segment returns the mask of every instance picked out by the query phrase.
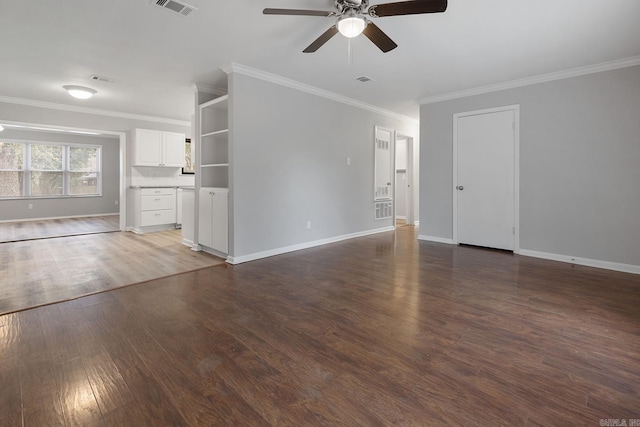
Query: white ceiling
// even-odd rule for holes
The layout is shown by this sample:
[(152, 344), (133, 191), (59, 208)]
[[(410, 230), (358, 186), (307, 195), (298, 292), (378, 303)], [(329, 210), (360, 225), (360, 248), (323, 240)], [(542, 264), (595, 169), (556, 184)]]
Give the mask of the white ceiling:
[[(333, 10), (333, 0), (186, 0), (199, 9), (186, 17), (152, 6), (149, 0), (0, 0), (0, 96), (19, 98), (176, 119), (189, 120), (193, 110), (192, 83), (221, 86), (226, 78), (219, 68), (234, 62), (289, 78), (412, 117), (418, 117), (418, 99), (583, 66), (640, 55), (640, 0), (450, 0), (446, 13), (380, 18), (374, 21), (400, 46), (388, 54), (381, 53), (368, 39), (361, 36), (351, 42), (352, 60), (348, 59), (348, 40), (338, 35), (312, 55), (301, 51), (334, 22), (334, 18), (261, 15), (264, 7)], [(99, 91), (95, 97), (85, 101), (73, 100), (61, 89), (64, 84), (86, 85)], [(116, 83), (102, 83), (89, 80), (93, 73), (114, 79)], [(375, 80), (364, 84), (353, 80), (363, 74)], [(386, 3), (382, 0), (370, 0), (371, 4)]]

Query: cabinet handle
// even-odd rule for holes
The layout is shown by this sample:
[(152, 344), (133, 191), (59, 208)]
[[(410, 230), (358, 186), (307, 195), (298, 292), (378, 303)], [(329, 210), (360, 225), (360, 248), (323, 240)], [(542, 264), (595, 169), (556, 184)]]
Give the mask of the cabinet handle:
[(159, 201), (162, 199), (157, 198), (155, 199), (153, 200), (155, 201)]
[(153, 215), (157, 217), (161, 216), (161, 214), (157, 213)]

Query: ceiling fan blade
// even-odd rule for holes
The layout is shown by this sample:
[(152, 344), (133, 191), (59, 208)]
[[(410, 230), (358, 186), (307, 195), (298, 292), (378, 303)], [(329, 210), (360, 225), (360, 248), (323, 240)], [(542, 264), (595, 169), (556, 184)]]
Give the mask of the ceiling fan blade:
[(263, 14), (268, 15), (294, 15), (311, 16), (315, 16), (328, 17), (336, 15), (335, 11), (308, 10), (298, 9), (284, 9), (268, 8), (263, 9)]
[(363, 34), (373, 42), (381, 51), (385, 53), (390, 51), (396, 48), (397, 44), (384, 33), (381, 29), (371, 22), (368, 23), (363, 32)]
[(305, 49), (302, 51), (305, 53), (312, 53), (316, 51), (330, 39), (338, 33), (337, 26), (333, 25)]
[(369, 8), (368, 14), (374, 17), (382, 17), (414, 14), (435, 13), (444, 12), (447, 8), (447, 0), (415, 0), (411, 1), (406, 1), (374, 5)]

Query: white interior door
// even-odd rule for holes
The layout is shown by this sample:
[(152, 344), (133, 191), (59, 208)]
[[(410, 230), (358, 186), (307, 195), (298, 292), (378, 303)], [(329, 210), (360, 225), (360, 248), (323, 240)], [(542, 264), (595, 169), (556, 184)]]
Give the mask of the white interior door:
[(455, 141), (457, 166), (454, 171), (454, 198), (457, 202), (454, 211), (454, 242), (501, 249), (514, 250), (515, 220), (515, 178), (514, 174), (515, 132), (515, 110), (510, 109), (470, 115), (458, 115), (455, 120), (457, 145)]

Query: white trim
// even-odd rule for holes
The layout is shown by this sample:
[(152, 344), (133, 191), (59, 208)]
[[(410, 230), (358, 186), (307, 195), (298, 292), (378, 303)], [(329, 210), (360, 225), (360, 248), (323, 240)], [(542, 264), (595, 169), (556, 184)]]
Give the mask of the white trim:
[(238, 257), (229, 256), (226, 261), (230, 264), (238, 264), (278, 255), (291, 252), (328, 244), (346, 240), (395, 230), (395, 227), (390, 226), (382, 228), (353, 233), (314, 241), (306, 242), (298, 244), (255, 253)]
[(420, 221), (419, 220), (415, 220), (417, 221), (414, 221), (414, 226), (418, 226), (420, 225)]
[(418, 240), (430, 241), (433, 242), (449, 244), (453, 245), (454, 243), (453, 239), (424, 235), (418, 235)]
[(303, 83), (274, 74), (236, 63), (232, 63), (229, 67), (224, 67), (223, 70), (228, 74), (232, 72), (263, 80), (272, 83), (280, 85), (311, 94), (329, 99), (352, 106), (364, 109), (396, 119), (415, 124), (420, 122), (416, 119), (406, 116), (378, 107), (350, 98)]
[(227, 94), (227, 89), (211, 85), (199, 83), (194, 83), (192, 89), (196, 92), (200, 92), (215, 95), (221, 96)]
[(418, 104), (423, 105), (488, 93), (503, 90), (526, 86), (596, 73), (640, 65), (640, 56), (636, 56), (627, 58), (560, 71), (504, 82), (465, 90), (464, 90), (417, 99)]
[(104, 214), (96, 214), (78, 215), (66, 216), (52, 217), (30, 218), (25, 218), (5, 220), (0, 220), (0, 223), (21, 222), (38, 221), (47, 220), (68, 219), (77, 218), (92, 217), (109, 216), (113, 216), (120, 215), (117, 213), (108, 213)]
[(514, 225), (515, 230), (513, 242), (513, 249), (514, 253), (519, 253), (520, 249), (520, 222), (519, 218), (520, 194), (519, 188), (520, 180), (520, 104), (511, 105), (459, 113), (453, 114), (453, 190), (453, 208), (452, 243), (455, 244), (459, 243), (457, 225), (458, 217), (457, 194), (457, 176), (458, 166), (457, 162), (458, 146), (458, 139), (457, 122), (459, 118), (483, 114), (488, 114), (505, 111), (512, 111), (514, 116), (514, 152), (513, 150), (514, 162), (513, 168), (514, 176)]
[(567, 255), (556, 254), (530, 250), (521, 249), (519, 253), (520, 255), (551, 260), (556, 261), (580, 265), (611, 270), (636, 274), (640, 274), (640, 265), (632, 265), (592, 259), (576, 257)]
[(182, 126), (190, 126), (192, 122), (186, 121), (159, 117), (128, 113), (105, 110), (54, 103), (20, 98), (10, 97), (0, 95), (0, 102), (5, 103), (29, 106), (58, 110), (81, 113), (138, 120)]

